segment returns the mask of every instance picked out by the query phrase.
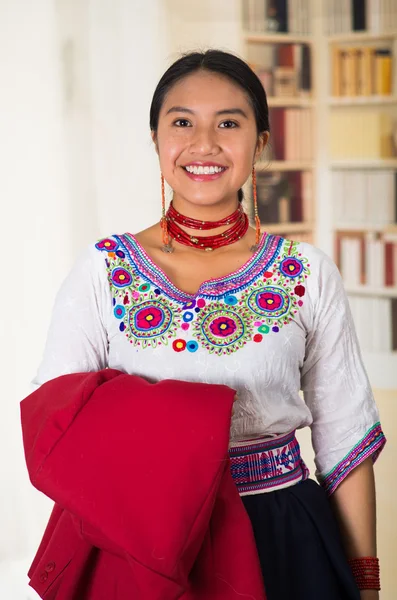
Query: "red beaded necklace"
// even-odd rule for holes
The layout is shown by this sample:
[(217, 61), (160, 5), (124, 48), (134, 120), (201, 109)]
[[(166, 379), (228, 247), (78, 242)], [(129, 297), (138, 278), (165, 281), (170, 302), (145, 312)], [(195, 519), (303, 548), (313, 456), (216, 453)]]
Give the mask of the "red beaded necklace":
[[(234, 213), (218, 221), (203, 221), (190, 218), (183, 215), (176, 211), (171, 202), (165, 218), (167, 230), (169, 234), (173, 239), (186, 246), (193, 247), (207, 251), (211, 251), (216, 249), (236, 242), (244, 236), (248, 230), (249, 224), (248, 218), (240, 205)], [(201, 230), (209, 230), (224, 226), (229, 224), (233, 225), (222, 233), (211, 236), (198, 236), (190, 235), (179, 226), (181, 225), (190, 229)], [(172, 252), (172, 246), (169, 244), (163, 246), (164, 252)]]

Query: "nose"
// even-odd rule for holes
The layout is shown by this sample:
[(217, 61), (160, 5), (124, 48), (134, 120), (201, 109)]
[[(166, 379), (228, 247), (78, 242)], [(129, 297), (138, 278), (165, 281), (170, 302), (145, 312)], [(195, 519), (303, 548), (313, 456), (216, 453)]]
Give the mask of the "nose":
[(196, 128), (194, 136), (192, 140), (191, 139), (190, 151), (192, 154), (205, 155), (213, 155), (219, 152), (219, 147), (216, 138), (216, 134), (212, 128), (204, 127), (199, 127), (201, 128)]

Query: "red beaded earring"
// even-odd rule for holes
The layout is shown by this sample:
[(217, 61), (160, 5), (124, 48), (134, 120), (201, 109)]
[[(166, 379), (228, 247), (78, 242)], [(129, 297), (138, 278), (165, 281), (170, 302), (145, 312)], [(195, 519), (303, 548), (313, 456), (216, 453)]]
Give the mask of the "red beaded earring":
[(253, 166), (252, 171), (252, 186), (253, 190), (254, 210), (255, 227), (256, 233), (256, 237), (255, 246), (251, 249), (256, 250), (259, 244), (261, 233), (261, 226), (260, 219), (258, 214), (257, 193), (257, 188), (256, 173), (255, 166)]
[(161, 172), (161, 187), (162, 209), (162, 217), (160, 222), (162, 231), (162, 239), (163, 245), (162, 250), (167, 253), (173, 252), (173, 249), (170, 240), (168, 229), (168, 224), (166, 214), (165, 186), (164, 175)]

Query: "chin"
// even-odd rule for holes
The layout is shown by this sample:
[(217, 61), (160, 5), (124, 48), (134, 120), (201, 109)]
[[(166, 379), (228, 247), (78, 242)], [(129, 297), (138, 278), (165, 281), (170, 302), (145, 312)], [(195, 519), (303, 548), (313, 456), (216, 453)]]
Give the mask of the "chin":
[(188, 202), (195, 205), (200, 206), (207, 206), (218, 205), (224, 202), (230, 202), (232, 199), (237, 198), (238, 190), (224, 194), (200, 194), (194, 195), (182, 194), (178, 194), (178, 196), (184, 199)]

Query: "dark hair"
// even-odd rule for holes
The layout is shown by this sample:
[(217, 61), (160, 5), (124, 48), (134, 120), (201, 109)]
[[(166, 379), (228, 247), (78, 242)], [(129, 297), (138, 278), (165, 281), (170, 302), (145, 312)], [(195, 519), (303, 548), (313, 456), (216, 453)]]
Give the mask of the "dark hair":
[[(266, 131), (270, 131), (269, 116), (266, 94), (262, 84), (258, 77), (246, 62), (234, 55), (220, 50), (211, 49), (206, 51), (196, 51), (184, 55), (170, 66), (161, 78), (155, 90), (150, 109), (150, 130), (157, 132), (160, 111), (167, 94), (175, 84), (185, 77), (199, 70), (205, 70), (223, 75), (236, 84), (246, 92), (254, 112), (258, 135)], [(240, 202), (243, 198), (243, 191), (239, 189), (238, 196)]]

